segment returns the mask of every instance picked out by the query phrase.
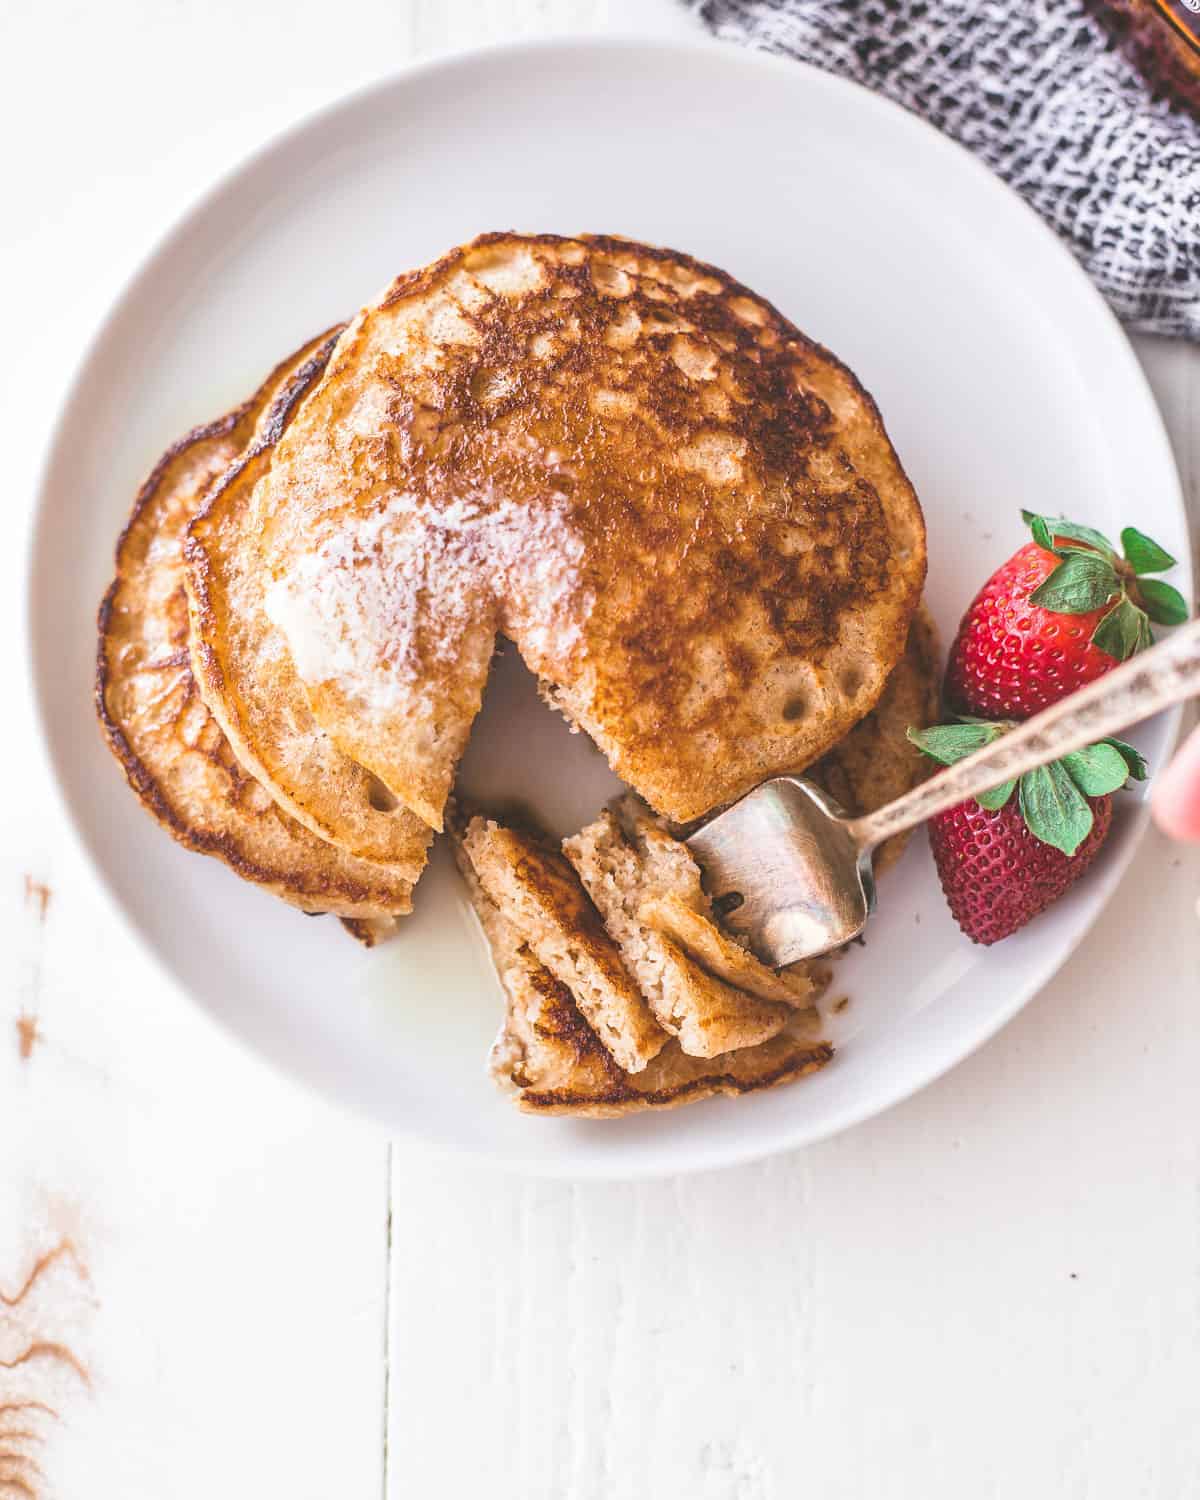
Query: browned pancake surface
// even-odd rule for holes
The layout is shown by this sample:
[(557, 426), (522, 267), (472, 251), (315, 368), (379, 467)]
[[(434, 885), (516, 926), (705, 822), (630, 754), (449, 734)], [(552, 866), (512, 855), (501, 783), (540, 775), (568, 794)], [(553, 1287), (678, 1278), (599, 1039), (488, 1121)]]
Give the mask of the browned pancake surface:
[[(907, 728), (924, 728), (938, 721), (940, 666), (935, 627), (923, 605), (913, 620), (904, 655), (894, 669), (875, 708), (845, 738), (805, 774), (812, 776), (854, 817), (871, 812), (904, 795), (936, 769), (906, 738)], [(909, 836), (904, 834), (892, 838), (875, 853), (876, 874), (890, 867), (903, 851)]]
[(97, 710), (109, 744), (145, 807), (185, 846), (219, 858), (242, 876), (301, 908), (372, 919), (377, 933), (391, 914), (409, 911), (411, 883), (395, 873), (348, 857), (289, 818), (240, 763), (198, 694), (189, 661), (187, 602), (183, 584), (182, 538), (208, 489), (249, 450), (277, 434), (295, 404), (319, 377), (332, 344), (331, 334), (311, 342), (277, 368), (250, 401), (227, 416), (194, 431), (168, 449), (143, 486), (116, 549), (116, 575), (100, 607), (96, 689)]
[(718, 929), (701, 884), (700, 871), (686, 846), (656, 826), (637, 798), (627, 795), (562, 846), (661, 1024), (688, 1055), (710, 1058), (761, 1043), (794, 1025), (796, 1010), (811, 1007), (815, 989), (805, 973), (777, 976)]
[(566, 858), (544, 840), (527, 831), (505, 827), (477, 815), (456, 836), (486, 897), (519, 933), (532, 954), (560, 983), (568, 985), (589, 1025), (618, 1064), (631, 1072), (641, 1071), (668, 1041)]
[[(347, 328), (322, 383), (286, 434), (240, 525), (258, 547), (263, 609), (285, 640), (300, 677), (293, 687), (344, 756), (369, 769), (401, 804), (436, 826), (482, 693), (497, 631), (511, 637), (554, 701), (606, 751), (616, 771), (663, 813), (685, 820), (829, 749), (875, 702), (901, 652), (925, 574), (921, 512), (870, 398), (843, 365), (727, 274), (677, 253), (614, 239), (490, 234), (399, 280)], [(326, 798), (318, 771), (274, 755), (286, 731), (268, 718), (255, 735), (250, 755), (291, 803), (310, 811)], [(230, 693), (254, 694), (264, 659), (230, 637), (237, 612), (215, 612), (200, 623)], [(228, 557), (212, 540), (222, 520), (217, 500), (206, 532), (194, 527), (196, 592), (227, 587)], [(323, 832), (352, 848), (351, 811), (321, 811)], [(270, 709), (279, 721), (300, 711), (278, 697)]]
[(673, 1039), (637, 1073), (628, 1073), (615, 1062), (579, 1010), (570, 989), (543, 965), (505, 911), (491, 899), (458, 841), (455, 853), (489, 945), (506, 999), (505, 1017), (489, 1058), (492, 1075), (526, 1113), (601, 1118), (672, 1107), (720, 1094), (738, 1095), (792, 1081), (823, 1067), (834, 1054), (830, 1044), (814, 1038), (808, 1017), (799, 1015), (793, 1027), (755, 1046), (707, 1059), (688, 1056)]

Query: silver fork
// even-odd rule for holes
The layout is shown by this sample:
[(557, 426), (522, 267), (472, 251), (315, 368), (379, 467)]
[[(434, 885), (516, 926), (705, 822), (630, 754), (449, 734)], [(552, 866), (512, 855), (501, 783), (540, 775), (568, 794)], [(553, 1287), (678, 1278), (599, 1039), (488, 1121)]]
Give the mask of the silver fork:
[(745, 936), (760, 959), (777, 967), (838, 948), (861, 934), (876, 903), (871, 857), (880, 844), (949, 808), (1200, 693), (1200, 619), (1178, 628), (1169, 638), (1020, 725), (996, 741), (929, 779), (905, 796), (866, 816), (851, 819), (821, 788), (799, 776), (779, 776), (765, 782), (691, 834), (686, 842), (701, 864), (705, 886), (729, 928)]

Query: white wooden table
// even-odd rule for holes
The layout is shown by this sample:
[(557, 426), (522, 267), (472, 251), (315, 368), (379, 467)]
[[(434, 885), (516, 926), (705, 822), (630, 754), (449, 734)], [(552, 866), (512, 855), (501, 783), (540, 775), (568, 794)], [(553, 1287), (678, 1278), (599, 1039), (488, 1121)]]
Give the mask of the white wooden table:
[[(578, 1187), (496, 1179), (390, 1145), (247, 1057), (156, 976), (122, 936), (59, 821), (26, 704), (18, 604), (23, 532), (50, 415), (84, 341), (141, 252), (215, 174), (296, 115), (419, 53), (550, 29), (599, 29), (611, 19), (605, 0), (262, 0), (8, 0), (0, 9), (0, 228), (7, 352), (0, 401), (11, 542), (0, 563), (3, 676), (0, 800), (0, 1496), (2, 1500), (260, 1496), (315, 1500), (381, 1495), (769, 1500), (803, 1494), (826, 1500), (1181, 1497), (1200, 1486), (1200, 928), (1200, 851), (1174, 850), (1151, 834), (1100, 926), (1047, 991), (989, 1047), (915, 1100), (831, 1143), (754, 1168), (658, 1185)], [(1200, 532), (1200, 351), (1143, 341), (1138, 347), (1167, 416)], [(681, 23), (659, 0), (629, 0), (624, 17), (662, 27)]]

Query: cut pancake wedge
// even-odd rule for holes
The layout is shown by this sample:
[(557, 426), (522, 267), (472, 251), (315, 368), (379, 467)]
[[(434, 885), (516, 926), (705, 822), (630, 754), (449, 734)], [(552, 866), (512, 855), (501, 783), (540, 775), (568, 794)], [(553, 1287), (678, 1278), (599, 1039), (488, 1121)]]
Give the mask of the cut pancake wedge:
[(144, 806), (176, 839), (190, 849), (217, 857), (244, 878), (306, 911), (327, 911), (368, 922), (378, 934), (411, 907), (411, 876), (405, 872), (355, 859), (333, 847), (287, 816), (241, 763), (201, 698), (191, 671), (182, 548), (185, 530), (213, 483), (259, 444), (267, 442), (322, 371), (334, 335), (322, 335), (282, 363), (245, 406), (185, 436), (164, 454), (139, 492), (116, 551), (116, 574), (99, 610), (95, 704), (107, 741)]
[(672, 1039), (638, 1073), (627, 1072), (614, 1061), (582, 1014), (570, 990), (537, 957), (514, 924), (487, 893), (460, 845), (455, 849), (469, 893), (489, 945), (506, 1000), (504, 1020), (488, 1061), (493, 1078), (527, 1113), (602, 1118), (677, 1106), (720, 1094), (742, 1094), (789, 1082), (816, 1071), (831, 1059), (834, 1048), (814, 1035), (811, 1014), (799, 1011), (786, 1029), (760, 1045), (709, 1059), (690, 1058)]
[(630, 1072), (641, 1071), (668, 1041), (624, 965), (617, 949), (564, 857), (536, 836), (474, 816), (457, 839), (478, 885), (497, 909), (503, 912), (537, 961), (573, 994), (579, 1009), (616, 1064)]
[(700, 881), (700, 871), (687, 848), (658, 827), (635, 798), (627, 797), (563, 845), (565, 851), (663, 1028), (677, 1038), (685, 1054), (707, 1058), (757, 1044), (783, 1031), (801, 1010), (811, 1007), (816, 987), (804, 969), (781, 976), (766, 968), (717, 927)]

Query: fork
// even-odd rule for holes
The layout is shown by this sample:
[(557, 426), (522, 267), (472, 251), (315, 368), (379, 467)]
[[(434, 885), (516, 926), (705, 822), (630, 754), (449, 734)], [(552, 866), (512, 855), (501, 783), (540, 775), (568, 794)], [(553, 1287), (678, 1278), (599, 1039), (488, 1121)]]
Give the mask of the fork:
[(790, 774), (769, 779), (694, 831), (686, 841), (702, 867), (705, 887), (727, 926), (744, 937), (762, 960), (775, 968), (837, 949), (861, 935), (877, 902), (871, 856), (881, 844), (967, 799), (990, 790), (1195, 695), (1200, 695), (1200, 618), (1180, 627), (1166, 640), (1135, 657), (876, 811), (854, 819), (813, 782)]

